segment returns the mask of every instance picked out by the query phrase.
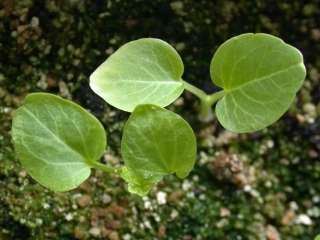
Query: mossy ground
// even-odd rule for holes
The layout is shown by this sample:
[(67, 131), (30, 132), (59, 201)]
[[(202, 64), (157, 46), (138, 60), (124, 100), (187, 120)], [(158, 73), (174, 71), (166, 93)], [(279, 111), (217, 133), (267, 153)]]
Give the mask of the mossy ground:
[[(128, 0), (115, 1), (45, 0), (1, 0), (0, 5), (0, 207), (0, 239), (173, 239), (228, 239), (232, 240), (249, 239), (301, 239), (310, 240), (320, 231), (320, 104), (320, 30), (319, 26), (320, 5), (318, 0), (308, 1), (244, 1), (219, 0), (215, 1), (172, 1), (158, 0), (150, 1)], [(223, 130), (216, 121), (205, 124), (196, 119), (197, 99), (186, 93), (170, 107), (190, 122), (197, 133), (199, 146), (197, 165), (189, 177), (182, 181), (172, 176), (166, 178), (146, 197), (142, 199), (127, 192), (123, 181), (114, 176), (94, 170), (89, 180), (73, 191), (59, 194), (48, 191), (33, 181), (21, 167), (14, 154), (10, 136), (11, 119), (14, 109), (18, 107), (26, 94), (35, 91), (47, 91), (72, 99), (94, 113), (108, 129), (109, 147), (103, 160), (113, 164), (121, 163), (119, 152), (121, 130), (128, 115), (109, 106), (91, 92), (88, 86), (88, 75), (116, 49), (125, 42), (142, 37), (159, 37), (174, 45), (182, 56), (186, 70), (183, 78), (209, 92), (216, 91), (209, 78), (209, 63), (215, 49), (226, 39), (244, 32), (264, 32), (276, 35), (303, 51), (308, 72), (307, 79), (290, 111), (278, 122), (267, 129), (257, 133), (236, 135)]]

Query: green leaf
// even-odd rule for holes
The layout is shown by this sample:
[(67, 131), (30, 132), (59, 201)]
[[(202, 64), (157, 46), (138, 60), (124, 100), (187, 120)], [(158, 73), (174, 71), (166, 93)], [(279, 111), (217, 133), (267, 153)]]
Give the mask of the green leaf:
[(124, 168), (121, 168), (120, 176), (128, 183), (128, 191), (132, 193), (138, 194), (139, 196), (143, 196), (147, 195), (147, 194), (153, 186), (155, 184), (159, 181), (161, 180), (162, 176), (155, 176), (148, 178), (142, 177), (138, 175), (135, 175), (134, 171), (130, 170), (126, 167), (122, 167)]
[(139, 105), (134, 111), (127, 122), (124, 129), (121, 145), (121, 151), (126, 167), (122, 172), (122, 176), (129, 184), (129, 191), (141, 195), (145, 195), (155, 183), (159, 181), (163, 176), (174, 173), (180, 178), (186, 177), (194, 166), (196, 154), (196, 140), (192, 129), (187, 122), (178, 115), (172, 112), (157, 106), (156, 105)]
[(320, 235), (317, 235), (315, 238), (315, 240), (320, 240)]
[(105, 149), (106, 143), (106, 138), (104, 129), (98, 120), (92, 115), (76, 104), (72, 102), (51, 94), (41, 93), (34, 93), (27, 96), (23, 105), (15, 113), (13, 121), (12, 132), (13, 140), (16, 152), (23, 166), (32, 177), (45, 187), (55, 191), (67, 191), (77, 187), (80, 184), (90, 175), (90, 168), (102, 155)]
[(180, 96), (184, 89), (183, 83), (181, 79), (183, 72), (183, 64), (180, 57), (173, 47), (160, 39), (147, 38), (130, 42), (122, 46), (94, 71), (90, 77), (90, 85), (94, 92), (100, 96), (111, 105), (122, 110), (130, 112), (139, 104), (153, 104), (164, 107), (170, 104)]
[(267, 34), (255, 34), (249, 33), (234, 37), (224, 43), (219, 47), (212, 60), (210, 68), (211, 77), (214, 83), (224, 89), (225, 95), (218, 103), (216, 107), (216, 112), (219, 122), (226, 128), (235, 132), (250, 132), (262, 129), (276, 121), (286, 112), (293, 101), (297, 92), (301, 86), (305, 78), (306, 72), (303, 62), (303, 57), (297, 49), (287, 44), (278, 38)]

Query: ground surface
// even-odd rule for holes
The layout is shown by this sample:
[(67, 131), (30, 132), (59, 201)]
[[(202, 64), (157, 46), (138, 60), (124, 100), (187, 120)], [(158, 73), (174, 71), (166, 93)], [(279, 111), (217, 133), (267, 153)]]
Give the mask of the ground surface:
[[(197, 0), (172, 1), (156, 0), (151, 1), (127, 0), (116, 1), (44, 0), (1, 0), (0, 5), (0, 212), (0, 239), (122, 239), (126, 240), (135, 239), (228, 239), (232, 240), (249, 239), (266, 239), (270, 240), (287, 239), (312, 239), (320, 230), (320, 104), (320, 31), (319, 27), (320, 11), (320, 1), (255, 1)], [(216, 121), (205, 124), (198, 121), (196, 115), (197, 99), (185, 93), (171, 108), (188, 120), (197, 133), (199, 153), (196, 168), (187, 179), (181, 181), (173, 176), (166, 178), (146, 197), (142, 199), (127, 192), (123, 181), (113, 176), (94, 171), (90, 179), (74, 191), (56, 194), (43, 188), (33, 181), (21, 167), (13, 152), (10, 136), (11, 118), (13, 110), (17, 108), (27, 93), (37, 91), (51, 92), (74, 100), (95, 114), (108, 129), (109, 147), (103, 160), (113, 164), (121, 164), (119, 153), (121, 130), (128, 115), (107, 105), (88, 88), (88, 75), (118, 47), (127, 41), (148, 36), (161, 38), (174, 45), (182, 56), (186, 69), (184, 78), (209, 92), (217, 90), (210, 83), (208, 67), (214, 50), (227, 38), (245, 32), (265, 32), (279, 36), (302, 51), (305, 57), (308, 73), (307, 79), (290, 111), (278, 122), (267, 129), (253, 134), (236, 135), (223, 130)]]

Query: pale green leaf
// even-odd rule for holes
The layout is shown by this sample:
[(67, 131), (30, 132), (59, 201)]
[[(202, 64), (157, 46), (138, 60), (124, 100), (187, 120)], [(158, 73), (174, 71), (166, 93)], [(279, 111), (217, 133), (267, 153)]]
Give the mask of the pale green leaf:
[(297, 49), (287, 44), (280, 39), (271, 35), (261, 33), (257, 34), (248, 33), (234, 37), (227, 41), (219, 47), (212, 60), (210, 68), (211, 77), (214, 83), (224, 89), (225, 95), (217, 104), (216, 109), (217, 118), (224, 127), (235, 132), (250, 132), (262, 129), (276, 121), (286, 112), (293, 101), (297, 92), (301, 86), (305, 78), (306, 72), (303, 62), (303, 57)]
[(121, 168), (120, 176), (128, 183), (128, 190), (129, 192), (137, 194), (141, 196), (145, 196), (150, 191), (154, 184), (161, 180), (162, 176), (153, 176), (149, 178), (145, 178), (145, 177), (139, 175), (135, 175), (134, 171), (129, 171), (127, 167), (122, 167), (124, 168)]
[(186, 177), (194, 166), (196, 154), (196, 141), (193, 131), (187, 122), (178, 115), (170, 111), (154, 105), (139, 105), (133, 112), (125, 126), (121, 146), (121, 151), (126, 167), (122, 176), (129, 184), (129, 190), (142, 195), (148, 192), (152, 185), (160, 180), (163, 176), (174, 173), (181, 178)]
[(75, 188), (85, 180), (90, 174), (91, 164), (99, 159), (103, 153), (106, 145), (106, 139), (105, 132), (102, 126), (96, 118), (79, 106), (72, 102), (51, 94), (41, 93), (34, 93), (27, 96), (23, 105), (15, 112), (13, 121), (12, 132), (14, 145), (19, 159), (24, 167), (30, 175), (42, 185), (55, 191), (66, 191)]
[(111, 105), (122, 110), (130, 112), (139, 104), (153, 104), (164, 107), (168, 105), (178, 98), (184, 90), (183, 83), (181, 79), (183, 72), (183, 64), (181, 59), (177, 52), (167, 43), (158, 39), (146, 38), (130, 42), (122, 46), (94, 71), (90, 77), (90, 86), (96, 94), (100, 96)]
[(315, 240), (320, 240), (320, 235), (317, 235), (315, 238)]

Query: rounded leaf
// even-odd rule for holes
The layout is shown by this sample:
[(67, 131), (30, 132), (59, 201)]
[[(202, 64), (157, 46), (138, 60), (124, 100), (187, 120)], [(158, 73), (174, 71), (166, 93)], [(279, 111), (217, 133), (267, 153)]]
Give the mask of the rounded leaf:
[(235, 132), (250, 132), (262, 129), (279, 119), (288, 109), (305, 78), (306, 72), (303, 62), (303, 56), (297, 49), (287, 44), (280, 39), (271, 35), (259, 33), (257, 34), (247, 33), (232, 38), (221, 45), (216, 52), (213, 57), (210, 68), (211, 77), (214, 83), (224, 89), (225, 96), (217, 103), (216, 110), (217, 117), (220, 123), (226, 128)]
[(27, 96), (23, 105), (15, 112), (12, 129), (12, 135), (15, 148), (19, 159), (26, 170), (34, 179), (44, 186), (55, 191), (65, 191), (73, 189), (83, 182), (90, 174), (91, 163), (97, 161), (102, 155), (105, 149), (106, 143), (106, 138), (104, 129), (98, 120), (92, 115), (76, 104), (72, 102), (51, 94), (41, 93), (34, 93)]
[(194, 166), (196, 154), (196, 140), (192, 129), (187, 122), (178, 115), (170, 111), (154, 105), (140, 105), (134, 111), (127, 122), (124, 129), (121, 145), (121, 151), (126, 167), (125, 171), (122, 177), (129, 182), (129, 190), (136, 193), (143, 192), (147, 192), (153, 184), (159, 181), (163, 176), (174, 173), (179, 177), (183, 178), (187, 176)]
[(94, 92), (104, 99), (108, 103), (113, 106), (122, 110), (130, 112), (139, 104), (155, 104), (163, 107), (168, 105), (178, 98), (184, 90), (183, 83), (181, 79), (183, 72), (183, 64), (180, 57), (173, 47), (160, 39), (146, 38), (130, 42), (122, 46), (94, 71), (90, 77), (90, 86)]

